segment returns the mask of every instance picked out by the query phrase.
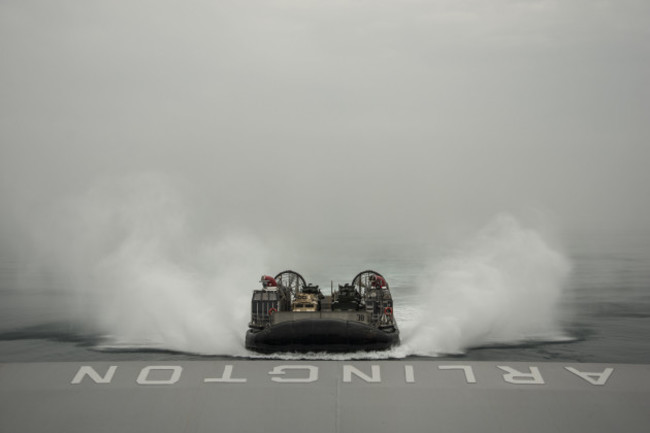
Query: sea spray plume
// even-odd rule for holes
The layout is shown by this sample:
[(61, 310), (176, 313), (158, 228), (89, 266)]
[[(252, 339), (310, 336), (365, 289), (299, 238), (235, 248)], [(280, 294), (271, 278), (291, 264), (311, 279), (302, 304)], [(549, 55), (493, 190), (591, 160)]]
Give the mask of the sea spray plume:
[[(126, 245), (115, 255), (110, 257), (97, 268), (94, 275), (99, 285), (112, 295), (98, 312), (97, 321), (119, 346), (151, 347), (205, 354), (232, 354), (243, 353), (243, 335), (248, 319), (249, 288), (256, 284), (255, 277), (263, 267), (260, 257), (261, 245), (253, 239), (237, 236), (231, 236), (201, 247), (196, 263), (180, 265), (171, 261), (169, 257), (160, 253), (157, 246), (151, 248), (140, 243)], [(207, 269), (205, 263), (211, 264), (213, 269)]]
[(444, 353), (461, 353), (469, 348), (487, 344), (502, 343), (506, 344), (535, 339), (555, 339), (561, 336), (562, 332), (558, 325), (557, 308), (571, 268), (568, 259), (549, 245), (538, 232), (523, 227), (511, 216), (501, 215), (479, 232), (478, 236), (454, 256), (431, 268), (419, 284), (419, 296), (421, 303), (414, 313), (415, 317), (402, 325), (404, 350), (408, 353), (422, 355), (436, 355)]
[(160, 175), (142, 175), (104, 181), (82, 196), (68, 202), (59, 216), (51, 218), (50, 227), (56, 226), (42, 242), (40, 250), (49, 267), (55, 267), (83, 309), (80, 315), (86, 325), (108, 337), (107, 345), (115, 347), (147, 347), (207, 354), (229, 354), (244, 353), (242, 329), (246, 329), (249, 295), (258, 275), (265, 267), (265, 247), (250, 235), (230, 232), (211, 239), (193, 231), (188, 209), (171, 183)]

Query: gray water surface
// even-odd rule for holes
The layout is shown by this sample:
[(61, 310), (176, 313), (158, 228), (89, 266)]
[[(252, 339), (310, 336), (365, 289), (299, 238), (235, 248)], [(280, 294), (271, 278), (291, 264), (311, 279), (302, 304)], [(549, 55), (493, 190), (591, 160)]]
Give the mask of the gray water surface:
[[(562, 328), (569, 341), (526, 341), (469, 348), (464, 354), (442, 355), (442, 359), (446, 358), (491, 361), (499, 360), (522, 361), (557, 361), (642, 364), (650, 362), (650, 236), (646, 233), (619, 231), (588, 231), (571, 233), (565, 241), (566, 254), (572, 265), (571, 274), (559, 306)], [(60, 279), (48, 278), (47, 271), (5, 251), (0, 264), (0, 362), (84, 361), (105, 360), (174, 360), (205, 359), (206, 356), (150, 347), (106, 348), (101, 346), (105, 336), (69, 312), (83, 310), (85, 302), (91, 302), (66, 289)], [(386, 276), (397, 300), (402, 302), (402, 311), (408, 310), (408, 302), (417, 302), (411, 291), (432, 259), (443, 257), (451, 252), (422, 242), (383, 238), (366, 239), (341, 237), (306, 241), (312, 254), (304, 259), (302, 273), (311, 281), (318, 282), (326, 292), (331, 281), (345, 281), (361, 270), (372, 267)], [(207, 357), (222, 359), (234, 354), (222, 353)], [(251, 290), (256, 287), (257, 275), (251, 275)], [(397, 301), (396, 317), (400, 317), (400, 305)], [(260, 270), (260, 274), (275, 270)]]

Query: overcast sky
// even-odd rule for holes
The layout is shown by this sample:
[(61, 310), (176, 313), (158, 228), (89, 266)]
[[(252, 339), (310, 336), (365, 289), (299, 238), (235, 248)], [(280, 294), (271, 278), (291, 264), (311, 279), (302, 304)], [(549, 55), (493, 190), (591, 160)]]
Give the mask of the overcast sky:
[(345, 232), (405, 230), (415, 232), (454, 221), (483, 221), (500, 212), (540, 207), (566, 226), (650, 227), (650, 2), (643, 0), (552, 0), (194, 1), (58, 1), (0, 0), (0, 198), (5, 222), (40, 203), (79, 193), (100, 179), (150, 172), (170, 176), (191, 192), (204, 218), (257, 226)]

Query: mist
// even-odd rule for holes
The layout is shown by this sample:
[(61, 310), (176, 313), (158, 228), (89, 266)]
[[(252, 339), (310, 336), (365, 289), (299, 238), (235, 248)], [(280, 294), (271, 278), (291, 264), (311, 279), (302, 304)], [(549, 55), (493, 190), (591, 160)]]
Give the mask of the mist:
[(2, 228), (8, 238), (15, 223), (104, 179), (152, 172), (175, 178), (194, 198), (203, 220), (242, 226), (262, 232), (302, 233), (379, 233), (398, 231), (417, 238), (432, 227), (443, 234), (455, 227), (479, 227), (497, 213), (541, 209), (567, 227), (648, 227), (650, 205), (645, 189), (650, 180), (647, 114), (649, 110), (648, 5), (634, 1), (570, 1), (426, 2), (376, 1), (343, 1), (199, 2), (191, 6), (178, 2), (3, 2), (0, 6), (1, 97), (0, 158)]
[[(314, 257), (350, 257), (339, 249), (302, 249), (304, 239), (334, 239), (338, 236), (358, 236), (361, 242), (386, 236), (452, 248), (486, 226), (501, 234), (488, 247), (479, 242), (466, 250), (463, 271), (453, 271), (453, 256), (431, 260), (441, 297), (472, 279), (497, 275), (519, 282), (535, 277), (547, 312), (534, 329), (499, 322), (507, 302), (482, 317), (500, 329), (482, 338), (473, 333), (477, 322), (460, 323), (461, 335), (452, 342), (412, 336), (407, 345), (413, 354), (460, 350), (485, 342), (561, 335), (554, 312), (571, 264), (554, 245), (556, 234), (577, 229), (650, 229), (649, 172), (650, 53), (649, 4), (632, 0), (559, 2), (550, 0), (446, 1), (231, 1), (184, 3), (172, 1), (57, 2), (8, 0), (0, 3), (0, 254), (33, 263), (51, 276), (50, 285), (80, 292), (82, 321), (125, 341), (203, 353), (235, 353), (247, 318), (233, 316), (214, 300), (226, 297), (235, 305), (245, 305), (251, 280), (261, 273), (302, 264), (314, 270)], [(522, 296), (516, 283), (492, 286), (503, 300)], [(509, 263), (523, 251), (532, 254), (521, 258), (532, 274), (519, 275)], [(489, 225), (502, 212), (512, 216), (507, 230)], [(490, 249), (504, 261), (482, 261), (480, 253)], [(464, 303), (450, 310), (476, 317), (477, 313)], [(226, 315), (229, 326), (218, 326), (217, 318)], [(96, 301), (108, 307), (100, 310), (87, 305)], [(151, 297), (153, 286), (167, 295)], [(510, 309), (529, 311), (524, 303)], [(195, 312), (190, 321), (182, 312)]]

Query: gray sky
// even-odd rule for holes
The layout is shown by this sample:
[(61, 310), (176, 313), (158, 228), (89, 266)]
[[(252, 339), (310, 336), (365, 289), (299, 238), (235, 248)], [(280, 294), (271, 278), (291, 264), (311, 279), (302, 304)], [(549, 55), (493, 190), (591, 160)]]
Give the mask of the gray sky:
[(650, 121), (650, 2), (629, 0), (359, 1), (1, 1), (0, 6), (0, 196), (5, 222), (38, 204), (79, 193), (100, 178), (153, 171), (174, 177), (191, 196), (201, 218), (253, 227), (325, 231), (404, 231), (413, 233), (458, 222), (481, 223), (498, 212), (541, 207), (564, 226), (650, 227)]

